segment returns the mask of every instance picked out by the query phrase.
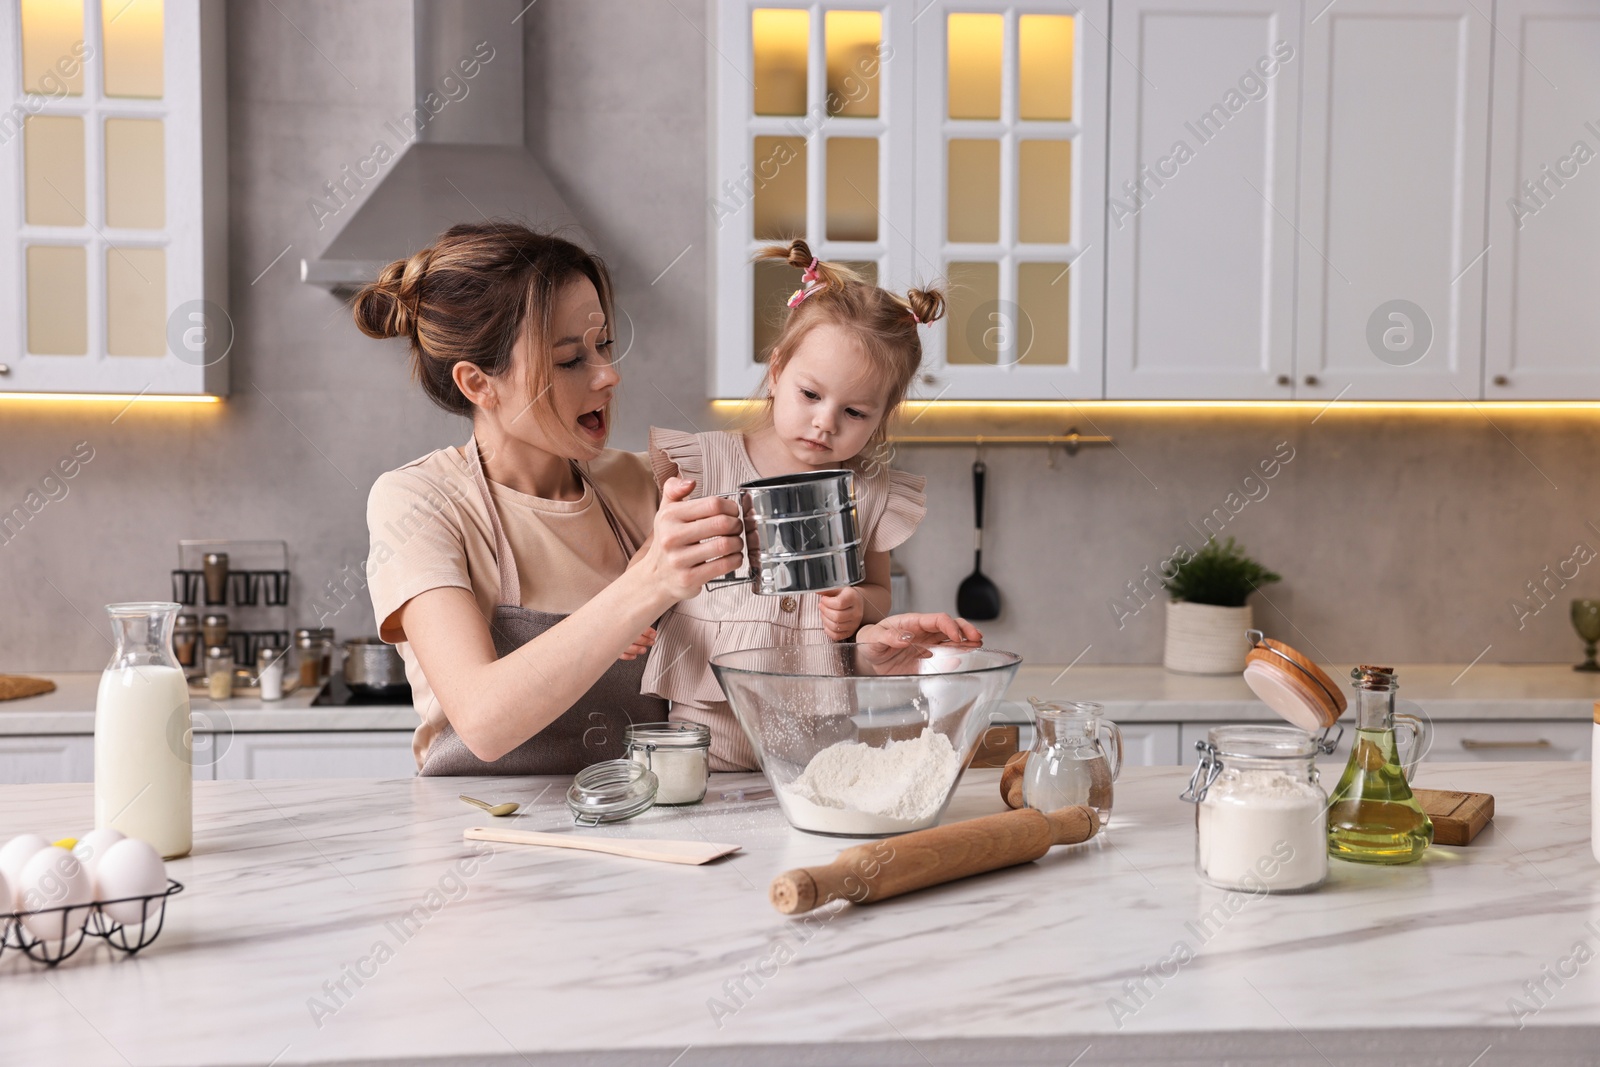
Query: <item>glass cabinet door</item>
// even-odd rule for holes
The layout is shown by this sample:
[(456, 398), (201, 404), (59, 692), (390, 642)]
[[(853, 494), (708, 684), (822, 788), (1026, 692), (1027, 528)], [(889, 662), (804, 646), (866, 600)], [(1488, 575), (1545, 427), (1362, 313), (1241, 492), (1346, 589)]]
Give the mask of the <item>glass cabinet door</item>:
[(1025, 4), (936, 0), (918, 20), (917, 251), (934, 262), (948, 286), (949, 317), (932, 334), (929, 347), (936, 383), (917, 392), (923, 398), (1056, 400), (1101, 397), (1103, 390), (1102, 323), (1104, 195), (1103, 178), (1106, 67), (1105, 4)]

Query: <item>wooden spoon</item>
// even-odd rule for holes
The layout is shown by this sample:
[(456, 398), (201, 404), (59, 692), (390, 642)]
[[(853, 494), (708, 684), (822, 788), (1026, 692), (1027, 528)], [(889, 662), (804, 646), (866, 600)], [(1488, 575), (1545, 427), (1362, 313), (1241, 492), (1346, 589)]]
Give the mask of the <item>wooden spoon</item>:
[(740, 850), (740, 845), (694, 841), (606, 838), (564, 833), (546, 833), (475, 826), (465, 831), (464, 839), (590, 851), (626, 857), (689, 865), (700, 865)]

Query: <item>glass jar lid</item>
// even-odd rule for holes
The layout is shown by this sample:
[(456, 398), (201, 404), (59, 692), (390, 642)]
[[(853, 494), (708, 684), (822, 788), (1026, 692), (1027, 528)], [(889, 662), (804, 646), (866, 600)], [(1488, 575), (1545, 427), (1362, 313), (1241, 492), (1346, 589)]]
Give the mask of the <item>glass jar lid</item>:
[(596, 763), (578, 772), (567, 794), (567, 804), (578, 824), (591, 825), (620, 821), (636, 816), (654, 805), (659, 783), (656, 774), (643, 764), (630, 759), (619, 759)]
[(1340, 687), (1309, 657), (1285, 643), (1266, 638), (1260, 630), (1249, 630), (1248, 635), (1252, 645), (1242, 676), (1253, 692), (1286, 721), (1307, 731), (1317, 731), (1332, 727), (1347, 709), (1348, 702)]
[(709, 748), (712, 739), (709, 727), (699, 723), (689, 722), (632, 723), (625, 730), (625, 741), (629, 749), (638, 748)]

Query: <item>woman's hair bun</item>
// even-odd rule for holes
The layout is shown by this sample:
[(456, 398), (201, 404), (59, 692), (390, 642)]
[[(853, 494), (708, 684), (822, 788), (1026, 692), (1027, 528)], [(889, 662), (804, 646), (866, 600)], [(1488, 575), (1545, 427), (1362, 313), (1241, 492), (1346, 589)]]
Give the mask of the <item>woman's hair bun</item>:
[(924, 289), (911, 289), (906, 294), (906, 301), (919, 322), (924, 325), (930, 324), (943, 317), (946, 309), (946, 302), (943, 293), (934, 287)]
[(369, 336), (380, 339), (406, 337), (415, 340), (416, 320), (413, 310), (416, 304), (421, 280), (426, 271), (430, 253), (426, 250), (406, 259), (393, 261), (383, 268), (376, 279), (358, 292), (354, 301), (354, 319), (359, 329)]

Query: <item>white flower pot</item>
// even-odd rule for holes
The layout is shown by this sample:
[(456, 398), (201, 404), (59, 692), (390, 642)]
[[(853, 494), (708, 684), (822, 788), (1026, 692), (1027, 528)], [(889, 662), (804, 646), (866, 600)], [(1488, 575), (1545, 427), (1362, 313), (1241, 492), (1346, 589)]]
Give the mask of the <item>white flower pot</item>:
[(1252, 606), (1226, 607), (1171, 600), (1167, 605), (1164, 666), (1171, 671), (1195, 674), (1236, 674), (1242, 672), (1250, 645), (1246, 635), (1252, 624)]

